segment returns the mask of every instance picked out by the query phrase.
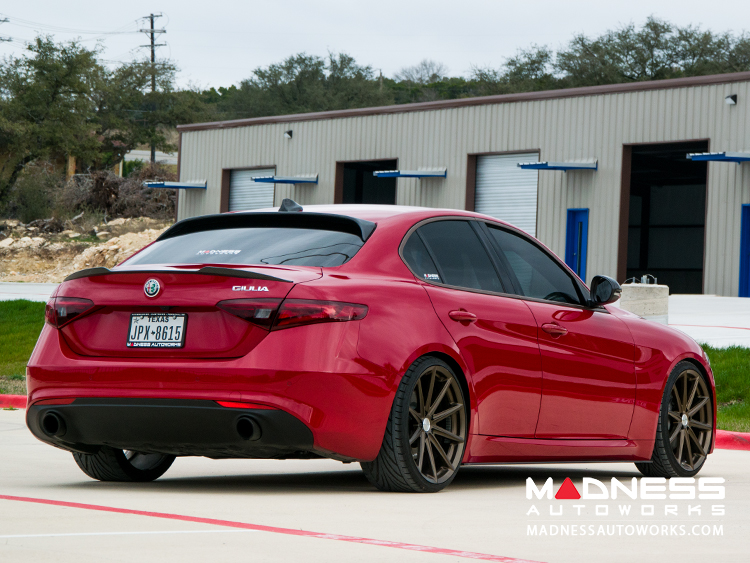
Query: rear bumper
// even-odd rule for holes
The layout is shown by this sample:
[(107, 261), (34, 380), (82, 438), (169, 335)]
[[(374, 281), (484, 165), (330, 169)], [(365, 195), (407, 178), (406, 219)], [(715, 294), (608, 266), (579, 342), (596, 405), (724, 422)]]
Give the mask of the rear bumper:
[(314, 452), (336, 459), (370, 461), (378, 455), (392, 402), (398, 375), (395, 371), (361, 359), (357, 355), (358, 322), (314, 324), (271, 333), (247, 355), (237, 359), (152, 359), (87, 357), (74, 354), (58, 330), (45, 325), (27, 368), (28, 402), (30, 406), (45, 400), (95, 398), (160, 399), (194, 401), (223, 401), (252, 403), (271, 407), (292, 416), (313, 432)]
[(43, 404), (30, 406), (27, 411), (27, 425), (34, 435), (42, 441), (66, 450), (93, 453), (103, 446), (142, 452), (156, 452), (181, 456), (204, 456), (214, 458), (268, 458), (315, 457), (313, 434), (305, 424), (290, 414), (278, 409), (262, 409), (226, 408), (207, 400), (152, 399), (79, 398), (68, 404)]

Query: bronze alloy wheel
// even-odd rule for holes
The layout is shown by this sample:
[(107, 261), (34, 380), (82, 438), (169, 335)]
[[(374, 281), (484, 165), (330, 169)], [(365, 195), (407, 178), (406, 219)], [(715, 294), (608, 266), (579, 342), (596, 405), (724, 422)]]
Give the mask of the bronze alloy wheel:
[(374, 461), (360, 462), (367, 479), (380, 490), (404, 492), (437, 492), (448, 486), (457, 473), (464, 453), (468, 434), (468, 395), (464, 393), (459, 377), (449, 365), (435, 357), (425, 356), (414, 362), (405, 373), (395, 395), (380, 451)]
[(686, 369), (680, 373), (673, 385), (670, 396), (668, 416), (668, 433), (670, 446), (675, 459), (684, 470), (692, 472), (700, 468), (704, 463), (711, 444), (713, 429), (713, 417), (711, 396), (703, 376), (693, 369)]
[(697, 474), (705, 462), (713, 440), (713, 400), (709, 383), (705, 375), (699, 372), (694, 364), (684, 361), (677, 365), (668, 378), (660, 409), (654, 448), (650, 462), (637, 462), (636, 466), (640, 472), (649, 477), (691, 477)]
[(413, 460), (424, 479), (431, 483), (437, 484), (445, 482), (451, 478), (460, 464), (466, 438), (465, 407), (463, 403), (463, 395), (459, 383), (451, 372), (441, 366), (437, 365), (428, 368), (419, 377), (412, 393), (410, 402), (409, 439)]

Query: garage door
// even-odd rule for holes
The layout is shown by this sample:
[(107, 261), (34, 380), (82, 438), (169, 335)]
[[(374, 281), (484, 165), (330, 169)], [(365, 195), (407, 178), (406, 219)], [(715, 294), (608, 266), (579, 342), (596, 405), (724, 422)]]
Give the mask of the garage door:
[(506, 221), (534, 236), (536, 231), (538, 172), (534, 170), (522, 170), (516, 165), (520, 162), (538, 162), (538, 152), (503, 155), (477, 156), (475, 203), (475, 211)]
[(276, 173), (272, 167), (268, 169), (240, 170), (231, 170), (230, 181), (229, 206), (229, 211), (239, 211), (273, 207), (274, 201), (275, 184), (263, 183), (251, 181), (253, 177), (272, 176)]

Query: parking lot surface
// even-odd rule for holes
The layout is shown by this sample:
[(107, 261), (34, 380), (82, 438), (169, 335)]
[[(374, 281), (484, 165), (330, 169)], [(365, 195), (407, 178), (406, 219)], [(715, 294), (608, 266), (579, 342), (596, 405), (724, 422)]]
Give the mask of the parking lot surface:
[[(162, 479), (146, 484), (92, 482), (78, 469), (69, 453), (39, 443), (24, 426), (25, 411), (0, 411), (0, 561), (100, 562), (105, 561), (361, 561), (463, 561), (474, 559), (501, 561), (523, 560), (553, 562), (655, 560), (659, 558), (700, 560), (720, 557), (720, 561), (747, 561), (746, 540), (750, 531), (750, 479), (747, 474), (750, 452), (719, 450), (711, 456), (700, 476), (726, 478), (725, 500), (668, 501), (527, 500), (525, 481), (531, 476), (540, 488), (548, 477), (553, 477), (556, 490), (568, 476), (580, 490), (583, 477), (593, 477), (608, 485), (612, 476), (626, 482), (639, 475), (632, 464), (519, 465), (464, 467), (448, 489), (438, 494), (391, 494), (374, 491), (356, 464), (346, 465), (334, 461), (212, 460), (201, 458), (179, 458)], [(614, 531), (617, 524), (687, 526), (688, 535), (553, 535), (552, 524), (573, 526), (608, 525)], [(691, 535), (694, 525), (722, 526), (722, 536)], [(528, 526), (545, 525), (549, 535), (528, 535)], [(633, 512), (627, 519), (617, 514), (619, 504), (631, 504)], [(654, 516), (637, 516), (643, 505), (655, 505)], [(725, 516), (710, 516), (711, 505), (725, 505)], [(596, 516), (596, 505), (609, 505), (609, 516)], [(676, 505), (677, 515), (664, 516), (664, 505)], [(688, 506), (701, 505), (702, 515), (688, 514)], [(527, 514), (533, 505), (541, 514)], [(561, 508), (564, 516), (549, 516)]]
[(9, 282), (0, 282), (0, 301), (23, 299), (40, 302), (46, 302), (59, 284), (53, 283), (31, 283)]

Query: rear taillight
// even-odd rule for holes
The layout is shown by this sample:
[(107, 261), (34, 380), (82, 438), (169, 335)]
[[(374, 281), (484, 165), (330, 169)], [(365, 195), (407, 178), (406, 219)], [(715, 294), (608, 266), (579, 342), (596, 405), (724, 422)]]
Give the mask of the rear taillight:
[(259, 326), (270, 329), (282, 299), (237, 299), (222, 301), (217, 304), (217, 307), (235, 316)]
[(270, 330), (277, 330), (296, 326), (319, 323), (359, 320), (365, 317), (368, 311), (367, 306), (358, 304), (328, 301), (292, 299), (283, 300), (279, 299), (238, 299), (219, 302), (217, 307), (254, 324)]
[(279, 310), (273, 326), (273, 330), (308, 324), (345, 321), (360, 320), (366, 316), (368, 309), (365, 305), (338, 302), (290, 299), (284, 301)]
[(94, 302), (90, 300), (82, 298), (62, 297), (58, 296), (49, 300), (46, 305), (45, 310), (45, 318), (48, 323), (57, 328), (59, 328), (85, 313), (94, 307)]

